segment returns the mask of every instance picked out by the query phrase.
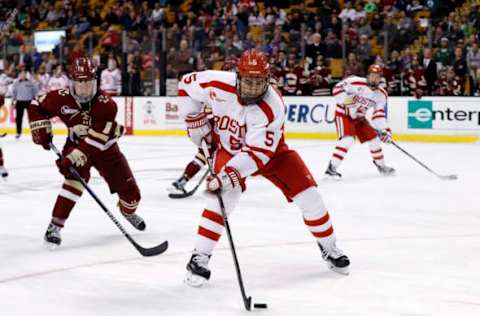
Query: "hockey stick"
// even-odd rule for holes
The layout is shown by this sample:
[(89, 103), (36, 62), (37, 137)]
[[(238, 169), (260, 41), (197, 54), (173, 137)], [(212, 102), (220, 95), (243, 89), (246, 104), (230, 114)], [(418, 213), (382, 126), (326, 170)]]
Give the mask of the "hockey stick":
[[(251, 295), (247, 297), (244, 285), (236, 252), (229, 223), (227, 214), (225, 208), (223, 199), (220, 192), (218, 191), (214, 193), (217, 197), (220, 207), (229, 242), (232, 255), (234, 262), (237, 277), (245, 308), (248, 311), (250, 311), (252, 306), (252, 298)], [(215, 175), (209, 150), (208, 151), (208, 146), (205, 140), (202, 140), (202, 148), (206, 158), (209, 173), (213, 176)], [(267, 304), (263, 303), (257, 303), (253, 305), (254, 308), (267, 308)]]
[(201, 178), (196, 186), (191, 190), (187, 192), (183, 193), (171, 193), (167, 196), (170, 198), (175, 199), (179, 199), (188, 197), (192, 195), (193, 195), (203, 182), (208, 175), (209, 173), (208, 169), (203, 176)]
[[(141, 255), (146, 256), (153, 256), (161, 254), (167, 250), (168, 246), (168, 241), (165, 241), (159, 245), (151, 248), (145, 248), (139, 245), (130, 235), (123, 227), (114, 216), (97, 196), (80, 175), (75, 168), (70, 166), (69, 171), (76, 180), (80, 181), (82, 185), (88, 192), (112, 221), (113, 221), (116, 226), (129, 241), (137, 250)], [(50, 147), (60, 159), (63, 159), (63, 155), (56, 147), (53, 143), (50, 143)]]
[(396, 142), (392, 141), (391, 143), (398, 149), (402, 152), (420, 165), (434, 175), (443, 180), (457, 180), (458, 178), (459, 177), (455, 174), (447, 175), (441, 175), (437, 173), (424, 164), (412, 155), (397, 144)]

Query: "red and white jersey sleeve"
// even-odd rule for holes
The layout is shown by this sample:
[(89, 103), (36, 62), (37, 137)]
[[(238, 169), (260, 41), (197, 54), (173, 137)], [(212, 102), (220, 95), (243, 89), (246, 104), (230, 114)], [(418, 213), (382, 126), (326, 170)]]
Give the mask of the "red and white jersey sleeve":
[(216, 72), (214, 71), (204, 71), (202, 72), (195, 72), (186, 74), (182, 76), (179, 82), (177, 95), (179, 100), (179, 113), (182, 118), (185, 119), (187, 115), (201, 113), (204, 104), (208, 104), (208, 96), (205, 95), (206, 90), (203, 86), (211, 81)]
[(387, 129), (388, 125), (385, 110), (387, 105), (388, 93), (384, 88), (380, 87), (375, 90), (376, 94), (375, 95), (375, 100), (376, 100), (371, 119), (372, 123), (377, 130)]
[(367, 84), (366, 78), (354, 76), (350, 76), (337, 84), (333, 89), (332, 94), (337, 105), (335, 113), (348, 116), (354, 120), (359, 119), (365, 119), (369, 110), (373, 108), (373, 112), (371, 120), (373, 125), (378, 129), (383, 129), (387, 127), (387, 124), (385, 114), (385, 108), (388, 95), (384, 88), (379, 87), (375, 89), (370, 88)]
[(247, 105), (246, 110), (245, 122), (246, 124), (246, 132), (241, 151), (234, 156), (226, 165), (231, 166), (238, 170), (243, 178), (249, 176), (265, 166), (274, 155), (279, 144), (283, 139), (283, 128), (285, 120), (285, 108), (282, 97), (276, 89), (270, 86), (263, 100), (254, 105)]
[(101, 74), (101, 78), (100, 89), (106, 92), (110, 95), (120, 95), (121, 93), (121, 74), (120, 70), (117, 68), (113, 70), (112, 71), (108, 69), (103, 70)]

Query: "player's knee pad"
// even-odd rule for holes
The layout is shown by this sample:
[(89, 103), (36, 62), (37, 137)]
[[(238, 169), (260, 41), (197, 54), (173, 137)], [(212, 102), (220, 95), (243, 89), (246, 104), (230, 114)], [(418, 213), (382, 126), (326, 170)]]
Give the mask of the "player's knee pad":
[(305, 218), (309, 219), (312, 218), (316, 218), (322, 215), (326, 210), (322, 197), (318, 191), (315, 187), (311, 187), (296, 195), (293, 199), (294, 203), (300, 208)]
[(119, 200), (118, 205), (122, 212), (129, 214), (131, 214), (135, 212), (139, 204), (141, 197), (140, 191), (137, 185), (133, 185), (130, 190), (124, 191), (118, 193), (119, 197)]
[(342, 145), (341, 146), (348, 149), (349, 148), (355, 143), (355, 141), (354, 137), (350, 136), (344, 136), (338, 141), (338, 145)]
[(381, 140), (377, 137), (373, 138), (372, 140), (368, 141), (368, 144), (370, 148), (375, 150), (376, 149), (380, 148), (381, 146)]

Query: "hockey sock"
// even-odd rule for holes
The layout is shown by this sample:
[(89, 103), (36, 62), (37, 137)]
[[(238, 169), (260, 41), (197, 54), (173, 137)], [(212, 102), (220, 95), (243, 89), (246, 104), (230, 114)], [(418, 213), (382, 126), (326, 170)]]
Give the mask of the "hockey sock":
[[(224, 229), (224, 222), (219, 203), (218, 202), (217, 197), (212, 195), (208, 200), (207, 205), (202, 214), (199, 225), (195, 245), (195, 249), (199, 252), (207, 254), (211, 254), (222, 234)], [(231, 214), (241, 195), (241, 187), (237, 187), (229, 192), (222, 193), (224, 203), (227, 214)]]
[(334, 150), (334, 152), (331, 159), (332, 166), (336, 168), (340, 165), (347, 153), (350, 148), (354, 143), (354, 138), (350, 136), (346, 136), (338, 140), (338, 141)]
[(203, 165), (198, 164), (197, 159), (194, 159), (196, 160), (192, 160), (186, 167), (183, 176), (184, 177), (188, 180), (195, 176), (202, 167)]
[(130, 190), (126, 192), (120, 192), (118, 193), (119, 197), (119, 200), (118, 205), (121, 211), (125, 214), (133, 214), (136, 210), (139, 204), (139, 202), (141, 198), (140, 192), (137, 186), (135, 184), (134, 188), (132, 185), (131, 190)]
[(83, 187), (79, 181), (66, 179), (58, 196), (52, 213), (52, 222), (58, 226), (63, 227), (66, 220), (68, 218), (71, 211), (75, 205), (77, 200), (81, 197), (83, 191)]
[(304, 222), (311, 233), (315, 238), (317, 242), (328, 249), (334, 246), (335, 242), (335, 236), (333, 226), (328, 211), (327, 211), (320, 194), (315, 187), (311, 187), (296, 195), (293, 199), (294, 203), (300, 208), (303, 214)]
[(382, 149), (380, 140), (378, 138), (374, 138), (368, 142), (373, 161), (377, 163), (378, 165), (383, 166), (385, 165), (384, 157)]

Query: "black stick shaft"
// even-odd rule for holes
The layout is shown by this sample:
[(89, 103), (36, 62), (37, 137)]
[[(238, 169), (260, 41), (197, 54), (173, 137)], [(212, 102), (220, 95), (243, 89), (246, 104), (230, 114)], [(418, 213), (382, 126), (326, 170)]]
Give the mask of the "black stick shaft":
[[(168, 246), (168, 242), (165, 242), (160, 245), (156, 247), (150, 248), (144, 248), (139, 245), (130, 235), (110, 211), (103, 203), (88, 185), (75, 168), (69, 166), (69, 171), (75, 179), (79, 181), (82, 185), (97, 203), (127, 239), (143, 256), (151, 256), (159, 254), (165, 251)], [(63, 159), (63, 155), (53, 143), (50, 143), (50, 147), (60, 159)]]
[(391, 143), (398, 149), (402, 152), (420, 165), (427, 170), (433, 174), (437, 176), (441, 176), (427, 166), (412, 155), (397, 144), (396, 142), (392, 141)]

